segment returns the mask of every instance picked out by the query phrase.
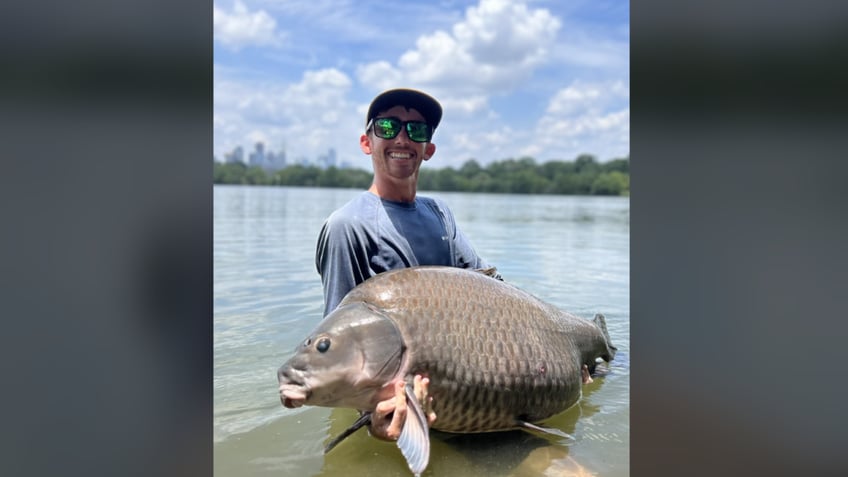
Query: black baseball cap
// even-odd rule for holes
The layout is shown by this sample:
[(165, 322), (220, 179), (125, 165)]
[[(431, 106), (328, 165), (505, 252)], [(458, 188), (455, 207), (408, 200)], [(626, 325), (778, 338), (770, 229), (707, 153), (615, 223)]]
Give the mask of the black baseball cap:
[(411, 89), (392, 89), (379, 94), (370, 104), (366, 118), (366, 126), (378, 113), (399, 105), (411, 109), (415, 109), (423, 115), (427, 123), (435, 130), (441, 120), (442, 114), (442, 108), (439, 102), (432, 97), (420, 91)]

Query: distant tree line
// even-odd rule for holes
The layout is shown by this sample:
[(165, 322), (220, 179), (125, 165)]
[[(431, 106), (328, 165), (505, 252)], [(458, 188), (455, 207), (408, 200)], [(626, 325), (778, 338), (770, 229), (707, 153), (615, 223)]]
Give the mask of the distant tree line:
[[(616, 159), (603, 163), (598, 163), (592, 155), (582, 155), (573, 161), (551, 161), (538, 165), (533, 158), (509, 159), (493, 162), (484, 167), (473, 159), (467, 161), (458, 169), (447, 167), (439, 169), (420, 168), (418, 190), (534, 194), (590, 195), (629, 195), (629, 158)], [(359, 169), (340, 169), (333, 167), (323, 169), (316, 166), (292, 165), (269, 174), (258, 166), (249, 167), (242, 163), (214, 163), (213, 175), (214, 184), (274, 185), (349, 188), (367, 189), (371, 184), (372, 172)]]

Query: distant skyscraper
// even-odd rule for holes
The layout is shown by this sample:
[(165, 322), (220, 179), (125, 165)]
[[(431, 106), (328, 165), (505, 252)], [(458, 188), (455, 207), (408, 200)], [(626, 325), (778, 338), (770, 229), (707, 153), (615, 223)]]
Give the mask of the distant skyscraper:
[(265, 159), (264, 144), (261, 142), (257, 142), (255, 145), (255, 150), (250, 154), (249, 159), (249, 165), (254, 166), (265, 167)]
[(225, 163), (243, 163), (243, 151), (241, 147), (237, 146), (234, 150), (230, 152), (225, 154)]
[(275, 155), (275, 166), (279, 169), (285, 168), (287, 165), (287, 161), (285, 148), (284, 147)]
[[(260, 167), (267, 172), (273, 172), (287, 167), (287, 158), (284, 146), (278, 153), (271, 150), (266, 150), (263, 142), (257, 142), (254, 146), (254, 150), (249, 153), (245, 162), (244, 152), (241, 146), (237, 146), (233, 151), (224, 154), (224, 163), (233, 163), (240, 162), (251, 167)], [(301, 163), (307, 163), (309, 162), (301, 159)]]
[(278, 169), (276, 165), (276, 154), (272, 151), (269, 150), (265, 156), (265, 161), (263, 167), (266, 172), (272, 172)]

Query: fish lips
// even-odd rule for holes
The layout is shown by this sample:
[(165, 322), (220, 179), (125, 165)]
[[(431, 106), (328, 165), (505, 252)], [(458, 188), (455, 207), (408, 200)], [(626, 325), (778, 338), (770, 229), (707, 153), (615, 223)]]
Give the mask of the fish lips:
[(281, 402), (284, 407), (291, 409), (301, 407), (307, 400), (310, 393), (304, 386), (296, 384), (282, 384), (279, 389)]

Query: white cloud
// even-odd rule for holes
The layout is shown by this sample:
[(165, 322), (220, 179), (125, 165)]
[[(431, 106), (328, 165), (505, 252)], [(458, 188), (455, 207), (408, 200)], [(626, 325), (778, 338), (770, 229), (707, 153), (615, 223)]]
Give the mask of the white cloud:
[(542, 59), (561, 23), (546, 10), (540, 9), (531, 11), (523, 4), (508, 0), (482, 0), (478, 7), (472, 7), (468, 10), (465, 21), (457, 24), (453, 28), (454, 36), (458, 41), (478, 63), (500, 66), (533, 65)]
[(534, 144), (523, 148), (523, 154), (534, 156), (542, 155), (547, 157), (556, 154), (558, 159), (571, 160), (583, 153), (595, 155), (599, 160), (629, 156), (629, 86), (622, 81), (595, 83), (576, 81), (567, 87), (560, 90), (551, 98), (545, 113), (536, 125)]
[[(450, 136), (451, 141), (450, 146), (450, 151), (463, 151), (462, 155), (451, 154), (448, 158), (444, 153), (437, 158), (447, 163), (438, 167), (449, 165), (457, 167), (467, 160), (473, 158), (487, 162), (492, 159), (504, 159), (512, 155), (512, 146), (516, 138), (516, 132), (508, 127), (501, 127), (496, 130), (488, 131), (460, 132)], [(441, 152), (437, 148), (437, 155)]]
[(401, 72), (395, 68), (388, 61), (378, 61), (365, 65), (361, 65), (356, 68), (357, 76), (360, 83), (371, 86), (376, 90), (380, 91), (394, 87), (404, 82)]
[(248, 46), (282, 46), (284, 35), (276, 30), (277, 24), (275, 19), (262, 9), (251, 13), (243, 2), (236, 0), (231, 13), (213, 4), (213, 17), (214, 39), (232, 50), (236, 51)]
[(561, 23), (546, 9), (530, 10), (525, 4), (506, 0), (481, 0), (478, 6), (468, 8), (463, 20), (453, 25), (451, 33), (439, 31), (418, 38), (415, 48), (402, 54), (395, 68), (385, 62), (364, 65), (358, 69), (358, 78), (364, 84), (383, 87), (387, 84), (375, 84), (373, 80), (376, 75), (372, 70), (378, 70), (397, 84), (421, 85), (445, 98), (486, 91), (490, 94), (509, 90), (530, 76), (534, 68), (544, 61)]
[(577, 80), (569, 86), (558, 91), (551, 100), (546, 111), (546, 117), (554, 117), (571, 115), (582, 112), (596, 112), (611, 104), (629, 100), (629, 86), (621, 81), (609, 82), (592, 84)]
[[(445, 109), (451, 111), (451, 114), (456, 113), (460, 113), (467, 116), (471, 116), (474, 114), (485, 110), (487, 106), (487, 98), (484, 94), (481, 93), (477, 94), (470, 94), (457, 97), (448, 97), (447, 99), (440, 101)], [(494, 117), (494, 112), (489, 115)]]

